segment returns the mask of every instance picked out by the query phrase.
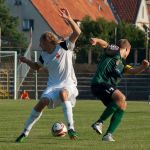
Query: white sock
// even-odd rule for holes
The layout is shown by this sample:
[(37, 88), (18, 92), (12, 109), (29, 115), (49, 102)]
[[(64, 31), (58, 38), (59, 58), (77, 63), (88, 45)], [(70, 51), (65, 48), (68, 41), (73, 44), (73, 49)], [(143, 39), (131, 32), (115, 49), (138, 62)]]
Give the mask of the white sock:
[(64, 101), (62, 104), (63, 112), (64, 112), (64, 116), (66, 120), (68, 127), (68, 129), (73, 129), (74, 131), (74, 126), (73, 115), (71, 102), (67, 100), (68, 101)]
[(31, 113), (29, 117), (26, 122), (24, 131), (23, 132), (27, 137), (29, 133), (32, 128), (32, 127), (40, 118), (42, 114), (42, 112), (38, 112), (34, 110), (36, 109), (32, 109)]

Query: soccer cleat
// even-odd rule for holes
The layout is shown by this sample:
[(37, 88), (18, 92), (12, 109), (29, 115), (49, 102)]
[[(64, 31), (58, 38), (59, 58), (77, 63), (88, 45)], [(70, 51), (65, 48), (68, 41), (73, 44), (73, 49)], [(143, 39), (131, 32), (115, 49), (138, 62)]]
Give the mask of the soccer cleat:
[(107, 133), (107, 134), (103, 136), (102, 140), (105, 141), (114, 142), (115, 140), (113, 138), (111, 133)]
[(76, 132), (72, 129), (69, 129), (68, 132), (68, 134), (71, 140), (76, 140), (78, 136)]
[(23, 133), (16, 139), (16, 143), (22, 143), (26, 137), (27, 136)]
[(104, 124), (100, 123), (97, 122), (97, 123), (92, 124), (91, 126), (93, 129), (94, 130), (99, 134), (102, 134), (102, 125)]

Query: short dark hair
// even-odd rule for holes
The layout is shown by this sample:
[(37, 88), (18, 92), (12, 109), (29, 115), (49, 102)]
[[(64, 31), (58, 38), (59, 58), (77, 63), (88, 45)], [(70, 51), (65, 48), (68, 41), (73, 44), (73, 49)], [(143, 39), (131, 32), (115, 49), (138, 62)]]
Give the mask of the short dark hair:
[(117, 43), (116, 45), (120, 48), (124, 48), (122, 49), (126, 48), (130, 48), (131, 46), (131, 45), (127, 39), (120, 39)]

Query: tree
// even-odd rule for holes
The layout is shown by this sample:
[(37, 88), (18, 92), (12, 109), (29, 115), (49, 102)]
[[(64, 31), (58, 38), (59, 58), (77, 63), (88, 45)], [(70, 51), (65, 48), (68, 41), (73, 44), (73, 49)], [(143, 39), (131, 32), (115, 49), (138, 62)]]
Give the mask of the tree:
[[(90, 45), (89, 41), (91, 37), (96, 37), (101, 38), (109, 42), (110, 43), (115, 43), (115, 39), (118, 40), (122, 38), (127, 38), (130, 42), (132, 46), (133, 49), (141, 48), (145, 48), (146, 39), (145, 34), (143, 31), (131, 24), (123, 23), (117, 24), (113, 22), (109, 22), (102, 18), (99, 18), (95, 21), (93, 21), (90, 17), (86, 16), (83, 20), (81, 24), (81, 28), (82, 32), (77, 43), (77, 51), (78, 53), (76, 62), (79, 63), (87, 63), (88, 57), (88, 52), (91, 51), (92, 51), (92, 59), (93, 57), (92, 63), (97, 63), (100, 55), (103, 53), (103, 50), (97, 46), (94, 47)], [(133, 55), (134, 51), (133, 50), (131, 55), (130, 62), (133, 62)], [(115, 34), (115, 30), (117, 29), (117, 34)]]
[(132, 47), (136, 48), (140, 47), (139, 48), (143, 47), (141, 48), (145, 47), (145, 43), (146, 41), (145, 36), (145, 32), (144, 32), (134, 25), (131, 24), (121, 23), (117, 26), (117, 38), (119, 39), (123, 38), (127, 38), (130, 42), (132, 46)]
[(99, 59), (99, 56), (103, 53), (102, 49), (98, 48), (100, 47), (98, 46), (93, 47), (89, 42), (89, 41), (91, 37), (96, 37), (101, 38), (107, 41), (113, 42), (115, 34), (114, 30), (116, 26), (117, 25), (113, 22), (109, 22), (109, 23), (105, 20), (103, 18), (99, 18), (95, 21), (94, 21), (88, 16), (86, 16), (83, 20), (81, 26), (81, 30), (82, 32), (77, 43), (77, 51), (78, 49), (77, 62), (80, 63), (87, 63), (88, 57), (88, 52), (91, 51), (92, 51), (92, 58), (95, 58), (92, 61), (92, 63), (97, 63)]
[(122, 38), (126, 38), (130, 41), (132, 48), (131, 46), (131, 51), (129, 56), (127, 60), (129, 62), (133, 62), (133, 59), (135, 51), (138, 50), (138, 54), (140, 55), (139, 61), (143, 60), (145, 57), (146, 40), (145, 32), (140, 29), (134, 25), (132, 24), (128, 24), (123, 22), (123, 23), (118, 24), (117, 29), (117, 40), (118, 40)]
[(25, 36), (21, 33), (20, 34), (17, 30), (17, 27), (19, 23), (18, 22), (18, 18), (16, 17), (11, 16), (9, 13), (9, 11), (7, 7), (5, 6), (4, 1), (4, 0), (0, 0), (0, 24), (2, 40), (2, 46), (8, 46), (21, 47), (25, 47), (26, 45), (26, 40)]

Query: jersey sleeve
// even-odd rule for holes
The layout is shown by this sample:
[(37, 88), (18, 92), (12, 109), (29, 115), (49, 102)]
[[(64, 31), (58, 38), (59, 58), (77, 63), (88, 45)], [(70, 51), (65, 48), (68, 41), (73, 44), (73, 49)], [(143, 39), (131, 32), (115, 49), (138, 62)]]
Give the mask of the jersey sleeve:
[(104, 50), (107, 55), (112, 56), (113, 56), (119, 53), (120, 50), (118, 46), (113, 44), (109, 44), (111, 45), (108, 45), (106, 49)]
[(44, 61), (42, 55), (40, 55), (37, 62), (40, 66), (43, 66), (44, 65)]
[(74, 51), (73, 50), (75, 46), (75, 44), (70, 41), (69, 38), (64, 41), (60, 43), (60, 45), (63, 49), (68, 50)]

